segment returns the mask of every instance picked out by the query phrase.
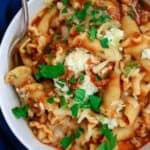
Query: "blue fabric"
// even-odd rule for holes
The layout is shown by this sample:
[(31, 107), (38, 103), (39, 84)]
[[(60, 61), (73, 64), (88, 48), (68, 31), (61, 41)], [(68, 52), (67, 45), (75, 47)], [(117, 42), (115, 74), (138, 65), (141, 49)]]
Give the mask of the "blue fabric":
[[(0, 0), (0, 40), (1, 40), (4, 33), (11, 20), (18, 10), (20, 8), (21, 4), (21, 0)], [(12, 133), (8, 126), (7, 125), (3, 117), (1, 111), (0, 113), (0, 150), (26, 150), (26, 149), (16, 138)]]

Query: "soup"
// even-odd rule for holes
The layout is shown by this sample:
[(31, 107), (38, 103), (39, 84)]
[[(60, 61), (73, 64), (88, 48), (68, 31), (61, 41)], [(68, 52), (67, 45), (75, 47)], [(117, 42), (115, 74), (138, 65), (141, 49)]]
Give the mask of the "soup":
[(21, 102), (19, 107), (12, 108), (12, 112), (16, 118), (25, 118), (33, 133), (41, 143), (50, 145), (57, 149), (84, 150), (133, 150), (138, 149), (150, 141), (150, 16), (149, 9), (139, 2), (130, 0), (122, 0), (119, 2), (115, 0), (94, 0), (88, 1), (84, 0), (80, 1), (70, 0), (52, 0), (47, 2), (46, 7), (38, 13), (30, 25), (27, 34), (23, 39), (16, 47), (16, 54), (14, 66), (5, 76), (5, 81), (13, 86), (18, 94)]

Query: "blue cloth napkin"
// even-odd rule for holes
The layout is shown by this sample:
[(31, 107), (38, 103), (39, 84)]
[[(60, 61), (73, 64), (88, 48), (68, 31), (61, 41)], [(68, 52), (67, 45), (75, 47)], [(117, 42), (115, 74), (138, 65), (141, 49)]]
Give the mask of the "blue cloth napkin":
[[(0, 42), (2, 38), (5, 31), (11, 20), (16, 13), (19, 9), (21, 6), (21, 0), (0, 0)], [(26, 148), (18, 141), (9, 128), (6, 123), (3, 117), (1, 111), (0, 114), (0, 150), (26, 150)], [(2, 61), (1, 59), (0, 61)]]

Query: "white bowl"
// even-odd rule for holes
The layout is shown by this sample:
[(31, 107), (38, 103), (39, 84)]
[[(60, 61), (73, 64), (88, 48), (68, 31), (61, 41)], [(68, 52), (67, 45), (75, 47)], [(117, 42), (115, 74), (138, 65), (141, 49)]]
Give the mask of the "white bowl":
[[(20, 140), (23, 145), (25, 145), (28, 149), (33, 150), (50, 150), (54, 149), (41, 143), (35, 138), (30, 129), (27, 125), (27, 123), (22, 119), (17, 120), (12, 113), (11, 110), (13, 107), (18, 105), (18, 101), (17, 97), (12, 89), (12, 87), (5, 83), (4, 80), (4, 76), (8, 70), (8, 54), (10, 45), (13, 40), (19, 31), (21, 24), (20, 20), (21, 16), (21, 12), (19, 10), (19, 12), (14, 18), (8, 28), (2, 41), (0, 49), (0, 95), (0, 103), (1, 109), (6, 121), (10, 128), (18, 139)], [(30, 0), (29, 5), (29, 9), (30, 19), (31, 21), (33, 17), (37, 15), (35, 14), (44, 7), (44, 5), (43, 0)]]
[[(53, 148), (49, 146), (47, 146), (39, 142), (33, 135), (31, 131), (24, 120), (22, 119), (19, 120), (15, 118), (11, 111), (11, 109), (17, 105), (18, 105), (18, 100), (16, 95), (12, 89), (12, 87), (4, 82), (4, 76), (8, 71), (8, 58), (9, 48), (13, 40), (18, 33), (18, 31), (20, 28), (21, 24), (20, 20), (21, 16), (21, 12), (19, 12), (14, 18), (10, 25), (9, 26), (2, 41), (0, 49), (0, 103), (1, 109), (6, 121), (10, 128), (18, 139), (20, 140), (22, 144), (26, 146), (29, 150), (53, 150)], [(33, 17), (37, 15), (35, 14), (44, 7), (44, 5), (43, 0), (30, 0), (29, 5), (29, 9), (30, 19), (31, 21)], [(144, 150), (148, 150), (150, 149), (150, 145), (147, 145), (147, 146), (142, 149)]]

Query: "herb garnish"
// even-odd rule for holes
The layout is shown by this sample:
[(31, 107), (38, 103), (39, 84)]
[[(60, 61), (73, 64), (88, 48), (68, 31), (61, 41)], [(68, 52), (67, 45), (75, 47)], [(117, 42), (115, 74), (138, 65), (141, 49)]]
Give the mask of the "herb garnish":
[(123, 69), (123, 73), (126, 75), (128, 75), (130, 72), (138, 67), (138, 62), (134, 61), (132, 61), (127, 63), (126, 63), (125, 67)]
[(94, 95), (90, 95), (89, 97), (89, 101), (91, 106), (91, 109), (95, 112), (99, 112), (100, 105), (102, 104), (102, 98)]
[(79, 82), (83, 81), (84, 79), (84, 75), (82, 73), (79, 77)]
[(39, 73), (38, 71), (35, 75), (35, 78), (38, 80), (42, 78), (51, 79), (57, 78), (58, 77), (64, 74), (65, 73), (65, 69), (64, 64), (60, 63), (57, 63), (59, 64), (48, 66), (50, 65), (39, 65)]
[(60, 98), (59, 96), (60, 102), (60, 106), (63, 110), (64, 109), (68, 106), (68, 103), (62, 95)]
[(69, 0), (61, 0), (64, 5), (69, 5)]
[(73, 84), (77, 81), (75, 81), (75, 76), (73, 74), (69, 80), (69, 83)]
[(48, 97), (47, 102), (51, 104), (54, 103), (54, 96), (53, 96), (49, 98)]
[(113, 150), (115, 147), (117, 143), (117, 139), (116, 136), (111, 132), (113, 131), (109, 129), (107, 125), (104, 125), (101, 129), (100, 127), (100, 131), (107, 139), (107, 141), (98, 146), (97, 150)]
[(89, 31), (88, 34), (91, 41), (94, 41), (96, 39), (97, 29), (93, 26), (92, 26)]
[(109, 48), (109, 41), (107, 37), (103, 37), (100, 39), (100, 43), (103, 48)]
[(63, 14), (68, 12), (67, 8), (63, 8), (65, 9), (62, 9), (62, 12)]
[(73, 106), (72, 104), (71, 111), (73, 117), (77, 117), (78, 115), (78, 113), (80, 106), (79, 104), (74, 104)]
[(84, 132), (84, 129), (80, 127), (78, 128), (77, 129), (74, 134), (69, 135), (65, 137), (60, 141), (60, 145), (65, 149), (66, 149), (71, 145), (74, 140), (79, 138), (80, 137), (82, 132)]
[(82, 132), (84, 132), (84, 129), (80, 127), (76, 130), (74, 137), (75, 136), (76, 139), (78, 139), (81, 135)]
[(28, 114), (29, 105), (27, 104), (21, 107), (14, 107), (12, 110), (12, 111), (15, 116), (15, 117), (19, 119), (20, 118), (25, 118), (29, 115)]
[(63, 138), (60, 142), (60, 144), (65, 150), (68, 146), (69, 148), (69, 146), (73, 141), (73, 136), (71, 135), (69, 136), (67, 136)]

